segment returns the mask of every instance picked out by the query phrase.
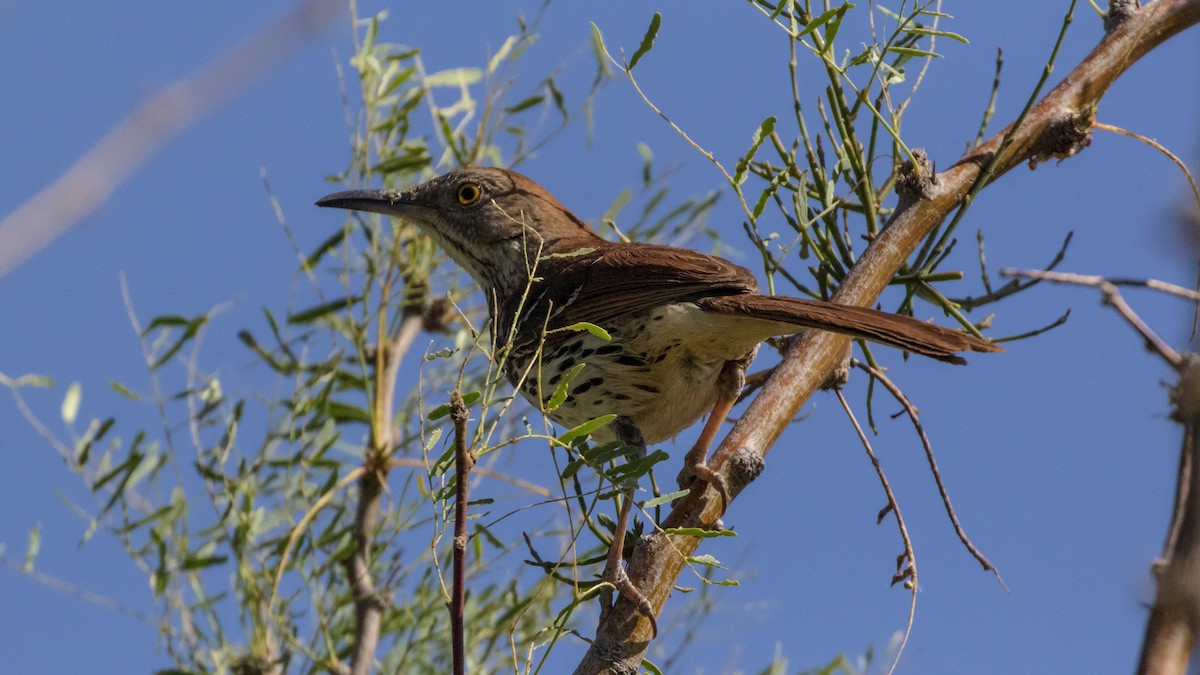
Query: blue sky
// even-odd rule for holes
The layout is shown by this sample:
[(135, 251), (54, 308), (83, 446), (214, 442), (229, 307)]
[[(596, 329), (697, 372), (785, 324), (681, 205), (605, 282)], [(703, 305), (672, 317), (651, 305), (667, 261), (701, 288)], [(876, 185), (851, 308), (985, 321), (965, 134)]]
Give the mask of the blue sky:
[[(1152, 586), (1148, 569), (1161, 547), (1168, 519), (1180, 432), (1167, 420), (1167, 370), (1089, 289), (1043, 286), (996, 307), (994, 335), (1022, 334), (1073, 309), (1067, 325), (994, 356), (975, 356), (967, 368), (893, 359), (893, 375), (920, 408), (964, 527), (1002, 572), (1011, 592), (1003, 591), (957, 544), (913, 436), (902, 422), (883, 422), (877, 446), (914, 536), (921, 578), (916, 624), (900, 672), (1126, 672), (1135, 661)], [(335, 66), (352, 54), (348, 15), (246, 94), (169, 142), (95, 213), (0, 282), (0, 373), (52, 375), (59, 387), (30, 401), (52, 423), (66, 383), (80, 381), (84, 416), (148, 415), (107, 389), (111, 378), (144, 383), (141, 356), (122, 301), (118, 275), (125, 275), (138, 315), (197, 314), (232, 300), (205, 348), (206, 359), (235, 374), (251, 361), (233, 336), (239, 327), (261, 327), (260, 307), (287, 308), (297, 293), (296, 259), (263, 187), (263, 172), (303, 248), (341, 225), (341, 215), (311, 206), (348, 161), (347, 130)], [(905, 623), (908, 595), (887, 585), (900, 546), (891, 523), (873, 524), (884, 500), (867, 460), (830, 394), (816, 396), (770, 454), (766, 473), (736, 501), (725, 519), (741, 536), (703, 547), (725, 562), (741, 587), (716, 590), (717, 605), (676, 672), (715, 673), (759, 669), (778, 648), (795, 670), (884, 646)], [(49, 182), (149, 94), (194, 70), (288, 8), (289, 3), (37, 3), (17, 1), (0, 4), (0, 91), (0, 211), (7, 213)], [(1088, 150), (1067, 162), (1015, 169), (981, 195), (960, 230), (961, 294), (979, 293), (972, 235), (985, 232), (989, 267), (1039, 267), (1055, 254), (1068, 230), (1076, 232), (1062, 270), (1195, 283), (1197, 260), (1172, 219), (1188, 205), (1186, 182), (1166, 158), (1124, 137), (1098, 132)], [(764, 116), (789, 114), (781, 35), (745, 4), (632, 2), (551, 5), (522, 73), (531, 84), (558, 63), (581, 81), (590, 77), (589, 21), (598, 24), (611, 48), (635, 49), (653, 10), (665, 15), (656, 48), (638, 66), (639, 81), (658, 105), (728, 165), (735, 161)], [(944, 168), (974, 136), (991, 84), (996, 48), (1004, 49), (1004, 72), (993, 132), (1015, 116), (1040, 73), (1068, 2), (1006, 3), (945, 2), (949, 25), (972, 44), (945, 43), (905, 121), (904, 138)], [(4, 397), (0, 420), (7, 470), (0, 475), (0, 541), (10, 558), (21, 559), (29, 529), (41, 524), (40, 570), (148, 612), (151, 606), (145, 578), (104, 534), (80, 546), (85, 527), (64, 502), (91, 497)], [(659, 167), (677, 167), (672, 188), (677, 196), (723, 189), (721, 176), (643, 105), (625, 81), (613, 81), (598, 98), (593, 143), (574, 128), (521, 167), (585, 219), (597, 219), (620, 190), (636, 185), (641, 162), (635, 144), (649, 143)], [(151, 626), (0, 570), (0, 672), (145, 672), (170, 665)], [(1100, 107), (1098, 119), (1157, 139), (1196, 167), (1200, 148), (1200, 39), (1194, 29), (1150, 54), (1115, 85)], [(385, 40), (421, 47), (429, 70), (482, 64), (514, 29), (517, 10), (532, 16), (540, 3), (472, 3), (449, 13), (434, 3), (395, 3), (382, 32)], [(1182, 301), (1129, 291), (1135, 309), (1178, 349), (1187, 347), (1190, 310)], [(1080, 59), (1101, 35), (1100, 20), (1081, 2), (1052, 83)], [(755, 265), (732, 195), (724, 194), (709, 222), (728, 236), (734, 261)], [(671, 622), (683, 601), (671, 600), (659, 624), (680, 632)], [(364, 16), (383, 5), (363, 1)]]

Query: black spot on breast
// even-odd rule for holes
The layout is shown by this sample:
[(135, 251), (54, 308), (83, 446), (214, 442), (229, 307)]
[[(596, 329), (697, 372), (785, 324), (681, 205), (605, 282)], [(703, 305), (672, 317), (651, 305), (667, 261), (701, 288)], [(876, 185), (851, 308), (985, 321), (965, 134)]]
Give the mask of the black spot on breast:
[(644, 366), (645, 362), (644, 359), (631, 355), (622, 355), (615, 360), (617, 364), (629, 366)]
[(580, 395), (594, 387), (603, 383), (603, 378), (592, 378), (572, 389), (571, 394), (572, 396), (576, 396)]
[(596, 349), (595, 352), (598, 355), (606, 355), (613, 354), (619, 352), (623, 349), (621, 345), (610, 344)]
[(650, 393), (659, 393), (659, 389), (652, 385), (638, 384), (634, 384), (635, 388)]

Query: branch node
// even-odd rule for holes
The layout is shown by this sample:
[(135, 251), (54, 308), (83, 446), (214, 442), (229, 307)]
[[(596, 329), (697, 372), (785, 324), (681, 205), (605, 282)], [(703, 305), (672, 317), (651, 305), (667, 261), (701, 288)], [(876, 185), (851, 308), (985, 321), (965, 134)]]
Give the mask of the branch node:
[(1109, 5), (1109, 9), (1104, 18), (1104, 29), (1106, 34), (1110, 34), (1132, 17), (1140, 7), (1140, 2), (1137, 0), (1110, 0)]
[(927, 154), (922, 148), (914, 148), (912, 152), (913, 160), (905, 161), (900, 168), (895, 187), (899, 202), (897, 211), (902, 210), (904, 206), (922, 199), (930, 199), (934, 194), (934, 189), (938, 182), (934, 165), (928, 158)]
[(765, 460), (761, 455), (748, 447), (742, 446), (737, 449), (728, 460), (728, 468), (726, 472), (728, 485), (731, 494), (735, 496), (758, 477), (765, 469)]
[(1033, 146), (1037, 149), (1029, 160), (1029, 167), (1032, 171), (1040, 163), (1051, 159), (1064, 160), (1077, 154), (1090, 145), (1092, 124), (1094, 120), (1094, 110), (1086, 112), (1073, 111), (1059, 115), (1049, 120), (1047, 125), (1040, 133)]

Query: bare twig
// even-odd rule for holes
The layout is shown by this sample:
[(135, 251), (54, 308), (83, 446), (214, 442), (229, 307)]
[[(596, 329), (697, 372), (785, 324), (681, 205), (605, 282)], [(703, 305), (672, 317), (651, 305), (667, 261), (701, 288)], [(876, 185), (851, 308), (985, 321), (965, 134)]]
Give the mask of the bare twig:
[(1113, 132), (1133, 138), (1156, 149), (1167, 157), (1181, 170), (1189, 184), (1198, 213), (1200, 213), (1200, 189), (1185, 162), (1165, 147), (1156, 141), (1140, 134), (1115, 126), (1094, 121), (1093, 128)]
[(997, 569), (978, 548), (974, 546), (961, 524), (953, 507), (936, 461), (930, 441), (920, 420), (918, 411), (907, 398), (903, 391), (880, 370), (853, 358), (850, 364), (865, 371), (882, 384), (903, 407), (920, 439), (941, 499), (957, 536), (973, 557), (981, 564), (984, 569), (993, 573), (1001, 586), (1008, 590)]
[(1152, 280), (1119, 279), (1115, 281), (1098, 276), (1035, 270), (1002, 269), (999, 274), (1008, 277), (1022, 277), (1038, 279), (1059, 283), (1067, 283), (1097, 287), (1103, 295), (1103, 301), (1116, 309), (1129, 324), (1142, 335), (1148, 347), (1157, 353), (1174, 368), (1178, 370), (1183, 366), (1183, 360), (1180, 354), (1162, 340), (1128, 305), (1118, 291), (1117, 285), (1135, 285), (1160, 290), (1194, 300), (1198, 295), (1195, 291), (1163, 282)]
[(96, 209), (139, 167), (171, 138), (228, 101), (276, 67), (325, 28), (339, 10), (340, 3), (330, 0), (304, 0), (283, 16), (198, 71), (167, 87), (144, 102), (81, 157), (57, 179), (0, 221), (0, 278), (8, 273)]
[(465, 599), (465, 554), (467, 543), (467, 520), (469, 476), (474, 461), (467, 442), (469, 411), (460, 392), (457, 388), (450, 395), (450, 416), (454, 426), (456, 465), (455, 533), (453, 543), (453, 590), (449, 608), (451, 625), (453, 672), (457, 675), (466, 675), (464, 623)]
[(914, 624), (917, 591), (918, 587), (917, 568), (914, 549), (895, 495), (865, 432), (857, 420), (840, 387), (833, 390), (854, 428), (876, 472), (886, 496), (888, 505), (880, 514), (880, 521), (888, 511), (894, 514), (898, 529), (903, 543), (904, 553), (897, 558), (897, 572), (892, 579), (892, 584), (903, 582), (906, 589), (910, 590), (910, 605), (904, 634), (891, 665), (887, 671), (889, 675), (895, 671)]

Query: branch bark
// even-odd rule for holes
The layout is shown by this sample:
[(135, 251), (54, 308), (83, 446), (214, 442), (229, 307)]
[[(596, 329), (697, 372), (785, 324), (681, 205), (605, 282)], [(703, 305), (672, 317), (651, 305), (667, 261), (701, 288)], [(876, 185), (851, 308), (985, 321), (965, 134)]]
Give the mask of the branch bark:
[[(988, 183), (1021, 163), (1071, 155), (1082, 145), (1078, 130), (1089, 128), (1100, 100), (1115, 80), (1151, 49), (1200, 21), (1200, 0), (1160, 0), (1123, 15), (1084, 60), (1032, 108), (1018, 128), (1007, 127), (927, 183), (919, 199), (902, 203), (833, 296), (834, 301), (863, 306), (871, 305), (925, 236), (963, 202), (987, 166), (993, 167)], [(799, 409), (844, 361), (849, 339), (832, 333), (811, 331), (797, 336), (787, 347), (784, 358), (713, 456), (712, 466), (725, 476), (733, 499), (754, 475), (741, 470), (763, 459)], [(575, 673), (636, 673), (650, 638), (649, 621), (640, 619), (632, 604), (621, 600), (600, 625), (596, 637)], [(700, 539), (694, 537), (656, 534), (643, 537), (629, 562), (629, 575), (658, 613)], [(695, 492), (679, 502), (661, 526), (665, 529), (684, 527), (710, 528), (720, 519), (720, 505), (714, 501), (703, 502)]]
[(1162, 558), (1156, 563), (1157, 593), (1147, 623), (1137, 672), (1142, 674), (1165, 675), (1183, 675), (1188, 672), (1189, 661), (1200, 625), (1200, 600), (1200, 472), (1194, 470), (1200, 460), (1200, 360), (1192, 354), (1185, 357), (1179, 366), (1180, 380), (1172, 393), (1175, 410), (1174, 418), (1182, 424), (1184, 430), (1174, 512)]

